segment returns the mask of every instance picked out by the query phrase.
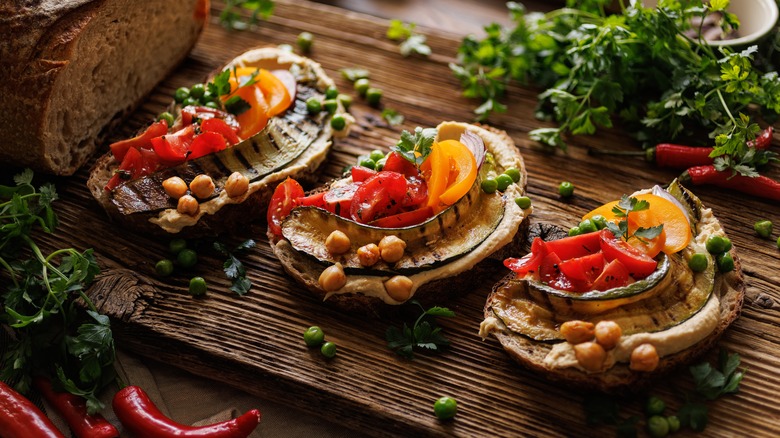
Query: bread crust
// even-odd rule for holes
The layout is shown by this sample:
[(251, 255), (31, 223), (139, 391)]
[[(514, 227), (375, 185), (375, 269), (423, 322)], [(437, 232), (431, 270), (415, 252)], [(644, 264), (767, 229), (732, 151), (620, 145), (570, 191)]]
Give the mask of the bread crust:
[[(627, 363), (618, 363), (606, 371), (597, 373), (587, 373), (575, 368), (547, 368), (543, 362), (554, 344), (537, 341), (506, 329), (490, 331), (514, 360), (526, 368), (539, 373), (549, 380), (558, 381), (584, 389), (614, 393), (635, 392), (644, 389), (659, 376), (690, 362), (707, 351), (715, 344), (725, 331), (739, 316), (744, 298), (745, 282), (739, 257), (732, 250), (735, 266), (734, 270), (725, 274), (720, 273), (716, 275), (713, 292), (719, 299), (720, 320), (717, 326), (706, 338), (682, 351), (661, 358), (658, 366), (653, 372), (639, 372), (630, 370)], [(512, 272), (495, 285), (486, 302), (483, 313), (486, 319), (494, 316), (493, 306), (498, 290), (516, 279)], [(550, 231), (550, 225), (543, 225), (548, 229), (544, 232), (565, 232), (561, 229)], [(532, 235), (537, 232), (539, 225), (533, 225), (537, 228), (531, 231)]]
[[(0, 132), (4, 140), (0, 147), (0, 160), (32, 168), (37, 171), (62, 175), (71, 175), (84, 164), (102, 142), (111, 126), (131, 112), (153, 88), (183, 60), (194, 45), (205, 24), (205, 17), (200, 13), (208, 4), (208, 0), (188, 0), (171, 4), (125, 0), (42, 0), (32, 1), (13, 0), (0, 8), (0, 39), (12, 43), (0, 45), (0, 70), (4, 79), (0, 83)], [(153, 17), (155, 26), (147, 25)], [(146, 47), (163, 47), (147, 51)]]

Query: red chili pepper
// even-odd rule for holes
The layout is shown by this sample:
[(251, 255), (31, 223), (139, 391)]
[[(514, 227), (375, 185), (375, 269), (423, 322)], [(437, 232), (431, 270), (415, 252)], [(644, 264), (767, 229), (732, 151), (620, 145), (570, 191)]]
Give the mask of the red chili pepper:
[(85, 400), (81, 397), (72, 394), (67, 392), (55, 392), (49, 380), (42, 377), (36, 377), (33, 381), (34, 385), (45, 399), (53, 406), (70, 427), (73, 433), (79, 438), (115, 438), (120, 436), (118, 430), (101, 415), (97, 414), (92, 415), (88, 414)]
[(780, 201), (780, 182), (774, 180), (765, 176), (749, 177), (741, 175), (732, 175), (732, 171), (719, 171), (712, 165), (705, 166), (696, 166), (688, 169), (678, 178), (682, 183), (689, 182), (698, 185), (709, 184), (724, 188), (733, 189), (748, 194), (776, 201)]
[(0, 434), (5, 438), (64, 438), (63, 434), (59, 431), (43, 412), (27, 399), (0, 380)]
[(157, 408), (142, 389), (136, 386), (127, 386), (119, 391), (113, 398), (113, 409), (118, 418), (127, 429), (139, 437), (150, 438), (188, 438), (192, 437), (207, 438), (246, 438), (257, 426), (261, 417), (260, 411), (256, 409), (250, 410), (238, 418), (210, 425), (197, 427), (179, 424), (168, 418)]

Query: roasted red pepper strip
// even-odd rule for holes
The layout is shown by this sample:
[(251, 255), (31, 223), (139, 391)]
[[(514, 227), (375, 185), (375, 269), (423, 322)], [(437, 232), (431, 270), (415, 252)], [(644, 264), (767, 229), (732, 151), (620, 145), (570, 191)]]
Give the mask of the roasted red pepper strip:
[(33, 381), (34, 386), (41, 394), (56, 410), (69, 426), (77, 438), (114, 438), (119, 437), (119, 431), (100, 414), (89, 415), (87, 411), (86, 401), (81, 397), (72, 394), (67, 392), (55, 392), (51, 384), (48, 379), (41, 377), (36, 377)]
[(765, 176), (750, 177), (739, 175), (733, 175), (731, 171), (719, 171), (712, 165), (705, 166), (696, 166), (688, 169), (678, 178), (682, 183), (690, 182), (696, 185), (702, 185), (709, 184), (724, 188), (736, 190), (744, 193), (776, 201), (780, 201), (780, 182), (774, 180)]
[(128, 386), (118, 391), (114, 397), (112, 405), (115, 413), (123, 425), (138, 437), (151, 438), (187, 438), (191, 437), (210, 438), (246, 438), (257, 426), (261, 417), (260, 411), (256, 409), (250, 410), (238, 418), (210, 425), (196, 427), (179, 424), (168, 418), (153, 404), (145, 392), (137, 386)]
[(43, 412), (27, 399), (0, 380), (0, 433), (3, 438), (64, 438), (63, 434), (59, 431)]

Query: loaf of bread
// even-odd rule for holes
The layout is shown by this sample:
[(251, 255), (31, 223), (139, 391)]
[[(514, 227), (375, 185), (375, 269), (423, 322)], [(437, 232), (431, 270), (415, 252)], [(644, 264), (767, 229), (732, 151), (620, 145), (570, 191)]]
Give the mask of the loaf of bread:
[(39, 171), (61, 175), (70, 175), (83, 165), (104, 138), (111, 124), (129, 113), (190, 51), (203, 28), (208, 12), (209, 0), (183, 0), (171, 2), (120, 0), (9, 0), (0, 4), (0, 109), (0, 121), (0, 161), (17, 166), (27, 166)]

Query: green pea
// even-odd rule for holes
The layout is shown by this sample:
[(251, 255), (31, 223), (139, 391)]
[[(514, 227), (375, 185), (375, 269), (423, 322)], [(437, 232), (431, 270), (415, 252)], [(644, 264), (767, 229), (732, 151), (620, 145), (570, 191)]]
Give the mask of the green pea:
[(354, 90), (361, 96), (365, 96), (367, 92), (367, 91), (370, 87), (370, 81), (366, 78), (360, 78), (354, 82)]
[(520, 197), (516, 197), (515, 202), (521, 209), (528, 209), (532, 204), (531, 198), (524, 196)]
[(326, 90), (325, 95), (326, 99), (336, 99), (339, 94), (338, 89), (334, 86), (329, 86)]
[(202, 84), (194, 84), (190, 89), (189, 97), (196, 98), (194, 99), (199, 99), (203, 96), (204, 96), (206, 90), (204, 85)]
[(571, 197), (573, 195), (574, 191), (574, 185), (570, 182), (566, 181), (559, 183), (559, 187), (558, 189), (559, 195), (565, 198)]
[(312, 347), (320, 346), (324, 341), (325, 334), (320, 327), (316, 326), (312, 326), (307, 329), (304, 333), (303, 337), (305, 342), (307, 346)]
[(338, 108), (338, 101), (335, 99), (327, 99), (323, 101), (323, 105), (327, 112), (331, 114), (334, 114)]
[(582, 234), (582, 230), (577, 226), (570, 228), (570, 230), (568, 232), (568, 236), (574, 236)]
[(191, 97), (186, 97), (182, 103), (182, 106), (186, 107), (187, 106), (198, 106), (200, 102), (196, 99)]
[(329, 359), (334, 357), (335, 356), (337, 351), (337, 347), (335, 343), (328, 341), (330, 342), (325, 342), (321, 347), (321, 351), (322, 355)]
[(179, 265), (185, 268), (189, 268), (195, 266), (197, 263), (197, 258), (198, 260), (197, 254), (194, 250), (190, 249), (182, 249), (177, 255), (177, 261)]
[(582, 221), (581, 221), (578, 227), (580, 228), (582, 234), (593, 233), (591, 232), (596, 232), (598, 229), (596, 225), (592, 220), (593, 219), (586, 219)]
[(724, 252), (726, 251), (730, 251), (732, 248), (732, 243), (730, 239), (726, 237), (724, 237), (725, 246), (724, 248)]
[(766, 220), (762, 220), (755, 223), (754, 225), (754, 229), (757, 235), (763, 238), (770, 238), (773, 230), (773, 225), (771, 221)]
[(666, 405), (664, 401), (658, 397), (654, 396), (650, 396), (647, 400), (645, 408), (645, 413), (649, 416), (659, 415), (663, 413), (666, 408)]
[(337, 101), (341, 103), (345, 110), (349, 109), (353, 101), (352, 97), (350, 95), (344, 94), (338, 94), (337, 98), (336, 96)]
[[(714, 235), (709, 237), (706, 241), (705, 246), (708, 252), (712, 254), (718, 254), (727, 251), (727, 238), (719, 235)], [(730, 246), (730, 242), (728, 242), (728, 246)]]
[(369, 158), (363, 158), (359, 160), (358, 165), (364, 167), (371, 169), (375, 169), (376, 167), (376, 162), (372, 160)]
[(706, 255), (701, 253), (697, 253), (692, 255), (688, 261), (688, 265), (690, 269), (694, 272), (702, 272), (707, 269), (709, 263)]
[(314, 38), (312, 34), (308, 32), (301, 32), (297, 37), (296, 42), (298, 46), (302, 52), (307, 53), (311, 50), (311, 47), (313, 43)]
[(666, 418), (669, 425), (669, 430), (672, 434), (676, 432), (680, 429), (681, 425), (679, 418), (676, 416), (668, 416)]
[(207, 290), (207, 283), (203, 277), (194, 277), (190, 280), (189, 287), (189, 293), (194, 296), (202, 296), (206, 294)]
[(176, 90), (174, 94), (174, 98), (177, 103), (182, 103), (186, 98), (190, 97), (190, 90), (186, 87), (181, 87)]
[(486, 193), (490, 194), (495, 193), (498, 187), (498, 183), (497, 183), (495, 178), (487, 177), (481, 183), (481, 189)]
[(368, 104), (374, 106), (378, 105), (382, 97), (383, 93), (381, 89), (375, 88), (369, 88), (366, 92), (366, 99)]
[(346, 119), (341, 115), (334, 115), (331, 120), (330, 123), (331, 127), (337, 131), (340, 131), (346, 128)]
[(590, 219), (596, 226), (598, 230), (600, 230), (606, 228), (607, 224), (607, 222), (606, 218), (602, 215), (596, 215), (590, 218)]
[(177, 238), (176, 239), (172, 239), (169, 243), (169, 249), (171, 253), (176, 254), (180, 253), (183, 249), (187, 248), (187, 242), (185, 239)]
[(166, 277), (172, 274), (174, 268), (171, 260), (167, 259), (163, 259), (158, 261), (155, 266), (155, 270), (158, 276), (162, 277)]
[(515, 182), (516, 183), (520, 181), (521, 175), (519, 170), (515, 168), (509, 168), (503, 173), (511, 177), (514, 183)]
[(716, 256), (717, 264), (719, 271), (724, 273), (733, 271), (735, 266), (734, 261), (730, 253), (726, 252)]
[(168, 127), (172, 126), (174, 122), (174, 117), (171, 113), (166, 111), (158, 115), (157, 119), (158, 121), (163, 120), (167, 121), (166, 122)]
[(455, 399), (447, 396), (445, 396), (438, 399), (434, 402), (434, 413), (438, 419), (443, 420), (451, 419), (456, 415), (457, 411), (457, 403)]
[(647, 424), (647, 428), (649, 433), (651, 437), (655, 438), (659, 438), (666, 437), (669, 433), (669, 424), (666, 418), (658, 415), (656, 415), (649, 418)]
[(204, 105), (210, 102), (216, 101), (215, 97), (210, 91), (206, 90), (202, 96), (200, 97), (200, 101), (205, 104)]
[(513, 183), (512, 179), (509, 175), (503, 174), (499, 175), (495, 178), (495, 179), (497, 183), (497, 189), (502, 192), (506, 190)]
[(385, 154), (380, 150), (375, 150), (370, 153), (369, 158), (375, 162), (380, 160), (383, 158), (385, 158)]
[(380, 171), (383, 169), (386, 163), (386, 156), (385, 158), (375, 161), (375, 170)]
[(221, 109), (219, 104), (217, 102), (213, 101), (210, 101), (205, 104), (205, 107), (215, 109)]
[(306, 106), (307, 110), (310, 114), (314, 114), (318, 113), (322, 111), (322, 101), (316, 97), (311, 97), (306, 100)]

